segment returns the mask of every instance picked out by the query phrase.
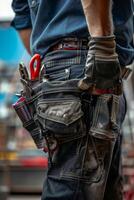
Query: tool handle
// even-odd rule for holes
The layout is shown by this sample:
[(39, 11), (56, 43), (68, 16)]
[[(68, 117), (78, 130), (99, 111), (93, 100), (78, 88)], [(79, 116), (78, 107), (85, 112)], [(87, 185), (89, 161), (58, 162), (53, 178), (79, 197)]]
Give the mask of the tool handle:
[(34, 80), (39, 77), (39, 75), (41, 67), (41, 58), (39, 54), (35, 54), (32, 58), (30, 62), (30, 66), (31, 80)]

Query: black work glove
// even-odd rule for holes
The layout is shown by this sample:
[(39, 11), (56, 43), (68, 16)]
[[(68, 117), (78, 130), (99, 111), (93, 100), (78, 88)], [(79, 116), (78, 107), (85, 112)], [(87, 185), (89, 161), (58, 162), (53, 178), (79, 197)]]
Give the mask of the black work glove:
[(111, 93), (119, 95), (122, 93), (122, 87), (121, 70), (120, 65), (118, 60), (118, 56), (115, 50), (116, 45), (115, 44), (115, 37), (113, 36), (105, 36), (101, 37), (96, 37), (90, 38), (89, 44), (89, 48), (85, 69), (85, 77), (81, 80), (79, 81), (78, 85), (80, 89), (84, 90), (88, 90), (92, 92), (93, 90), (98, 89), (106, 92), (102, 92), (104, 93)]

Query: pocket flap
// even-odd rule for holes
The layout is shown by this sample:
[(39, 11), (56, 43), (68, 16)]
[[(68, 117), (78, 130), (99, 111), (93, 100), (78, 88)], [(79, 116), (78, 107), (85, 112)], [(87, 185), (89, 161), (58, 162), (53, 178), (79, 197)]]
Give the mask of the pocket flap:
[(80, 118), (83, 114), (82, 110), (81, 109), (81, 102), (79, 101), (73, 100), (63, 101), (63, 99), (61, 103), (61, 101), (55, 101), (43, 102), (39, 102), (37, 106), (37, 113), (41, 118), (49, 120), (56, 122), (61, 123), (65, 125), (68, 125), (74, 122)]

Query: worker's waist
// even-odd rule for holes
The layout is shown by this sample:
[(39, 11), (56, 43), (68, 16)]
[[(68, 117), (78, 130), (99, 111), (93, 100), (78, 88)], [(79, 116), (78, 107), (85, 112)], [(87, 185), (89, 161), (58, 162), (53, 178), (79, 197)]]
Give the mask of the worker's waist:
[[(71, 38), (63, 38), (50, 48), (49, 52), (57, 50), (87, 50), (89, 49), (88, 42), (89, 42), (88, 38), (73, 38), (69, 37)], [(121, 68), (122, 74), (122, 78), (125, 79), (127, 79), (132, 70), (130, 68), (122, 67)]]
[(86, 38), (80, 38), (82, 39), (74, 38), (64, 38), (50, 48), (50, 51), (59, 50), (88, 50), (88, 39)]

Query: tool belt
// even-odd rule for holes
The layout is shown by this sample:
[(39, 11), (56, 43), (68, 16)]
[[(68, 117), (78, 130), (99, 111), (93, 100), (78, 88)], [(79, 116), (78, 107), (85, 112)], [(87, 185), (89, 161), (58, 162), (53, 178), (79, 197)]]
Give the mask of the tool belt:
[[(61, 143), (70, 141), (84, 136), (87, 132), (86, 130), (88, 126), (89, 120), (86, 124), (86, 116), (87, 110), (83, 110), (83, 99), (82, 95), (83, 91), (78, 88), (78, 80), (74, 79), (66, 81), (55, 81), (51, 82), (48, 80), (40, 77), (40, 69), (36, 70), (32, 69), (31, 79), (29, 76), (25, 66), (21, 62), (19, 68), (21, 77), (21, 81), (23, 85), (23, 91), (21, 91), (20, 98), (13, 106), (24, 127), (31, 135), (37, 147), (41, 149), (47, 148), (49, 146), (52, 151), (55, 149), (55, 141)], [(96, 105), (94, 105), (92, 111), (91, 111), (93, 115), (90, 130), (90, 134), (96, 137), (104, 137), (114, 138), (118, 128), (117, 125), (117, 119), (116, 119), (118, 111), (119, 97), (115, 95), (109, 94), (107, 95), (102, 95), (99, 97), (97, 97)], [(35, 55), (35, 56), (31, 63), (30, 67), (34, 65), (34, 60), (35, 62), (37, 58), (37, 65), (39, 56)], [(56, 138), (56, 140), (52, 139)]]
[[(19, 101), (13, 105), (24, 127), (28, 130), (32, 137), (37, 147), (43, 149), (49, 146), (51, 151), (53, 151), (59, 143), (67, 142), (83, 137), (88, 134), (100, 139), (112, 140), (116, 139), (117, 135), (119, 131), (117, 116), (119, 103), (119, 96), (114, 95), (110, 94), (96, 97), (96, 101), (90, 100), (94, 102), (93, 106), (90, 104), (91, 108), (90, 110), (93, 117), (87, 120), (87, 115), (89, 115), (89, 112), (86, 108), (86, 106), (89, 102), (84, 101), (83, 93), (77, 88), (78, 80), (69, 80), (65, 81), (55, 82), (57, 81), (49, 82), (49, 81), (38, 83), (39, 82), (34, 83), (31, 87), (31, 96), (25, 96), (25, 98), (21, 97)], [(89, 123), (92, 125), (89, 127)]]
[(89, 46), (88, 48), (88, 39), (86, 38), (80, 38), (82, 39), (74, 38), (64, 38), (62, 39), (49, 49), (49, 51), (60, 50), (88, 50)]
[(46, 138), (58, 137), (58, 142), (62, 142), (77, 139), (83, 136), (83, 132), (79, 131), (84, 129), (83, 120), (83, 112), (81, 106), (81, 101), (80, 97), (81, 91), (77, 88), (78, 80), (69, 80), (71, 81), (49, 82), (50, 81), (42, 82), (37, 82), (33, 84), (33, 82), (29, 83), (31, 84), (31, 94), (25, 95), (25, 97), (21, 97), (13, 106), (23, 125), (25, 129), (29, 131), (35, 143), (38, 148), (44, 149), (46, 142)]

